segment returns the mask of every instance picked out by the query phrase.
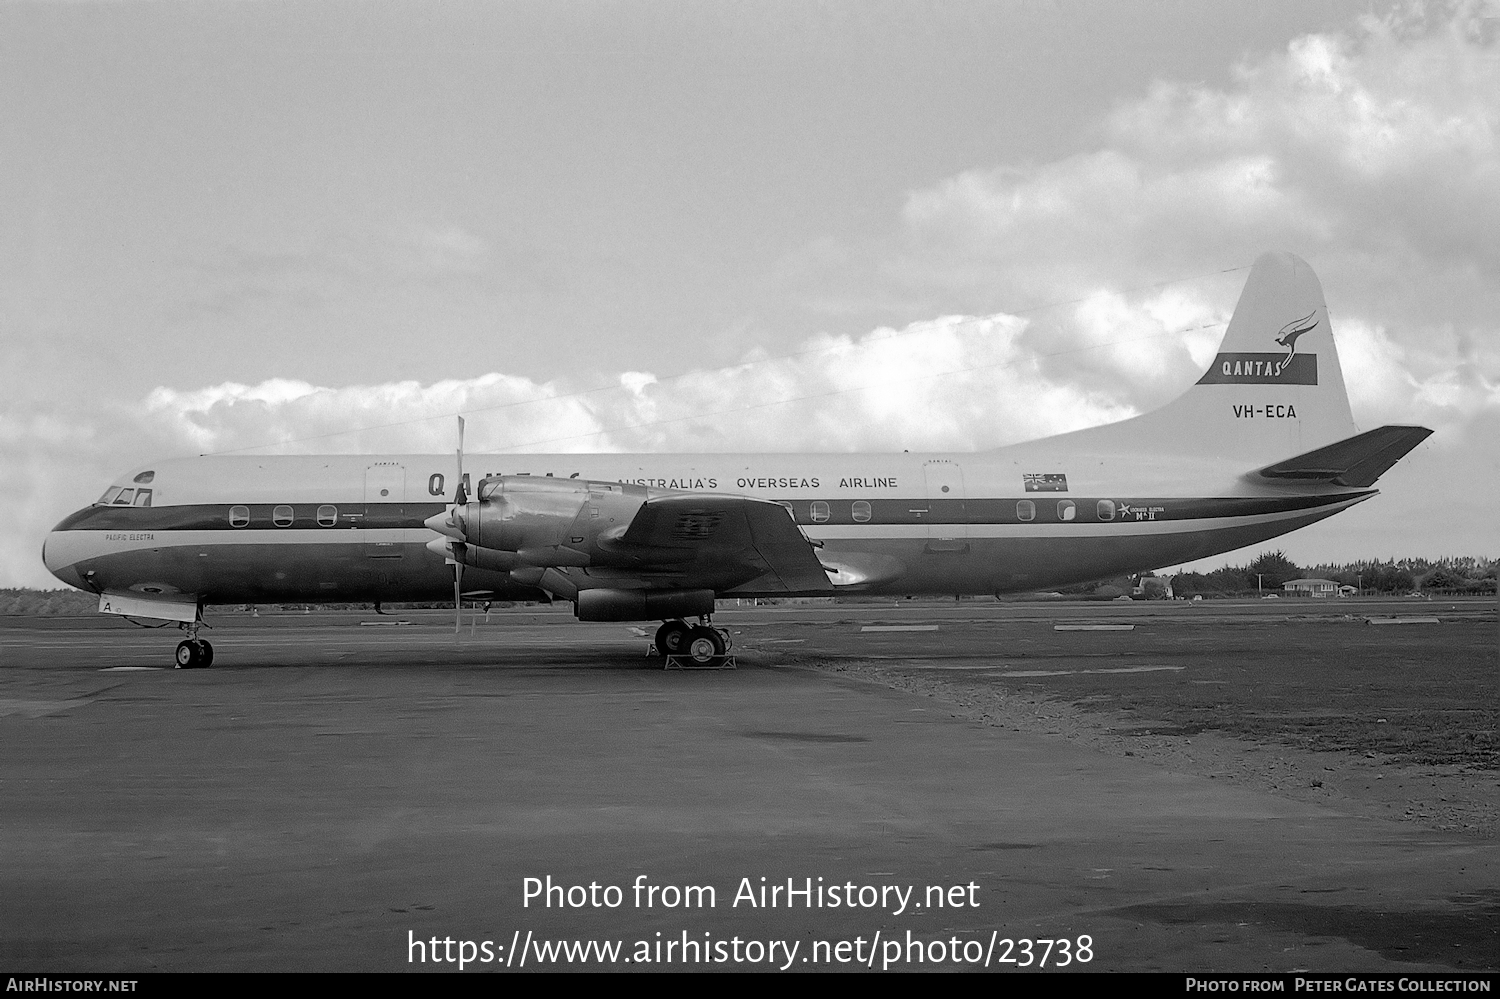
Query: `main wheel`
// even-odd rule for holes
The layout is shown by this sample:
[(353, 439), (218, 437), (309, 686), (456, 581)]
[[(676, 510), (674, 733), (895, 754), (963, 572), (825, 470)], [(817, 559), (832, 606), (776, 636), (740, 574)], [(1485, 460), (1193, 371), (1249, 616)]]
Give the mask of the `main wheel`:
[(725, 654), (726, 648), (725, 642), (717, 630), (707, 627), (693, 627), (687, 641), (686, 652), (695, 664), (705, 664)]
[(175, 660), (177, 668), (186, 669), (196, 668), (200, 663), (202, 657), (196, 641), (184, 640), (176, 647)]
[(655, 638), (655, 644), (659, 653), (663, 656), (683, 654), (692, 630), (685, 622), (679, 620), (665, 621), (657, 632)]
[(200, 648), (200, 660), (198, 665), (203, 668), (207, 668), (211, 666), (213, 661), (214, 653), (212, 645), (206, 640), (199, 640), (198, 644)]

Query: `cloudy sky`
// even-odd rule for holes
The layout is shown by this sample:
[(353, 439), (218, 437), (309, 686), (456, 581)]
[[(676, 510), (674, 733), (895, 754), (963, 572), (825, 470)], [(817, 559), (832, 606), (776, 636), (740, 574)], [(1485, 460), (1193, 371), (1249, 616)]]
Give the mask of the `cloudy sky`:
[(1438, 433), (1382, 480), (1383, 497), (1276, 543), (1301, 562), (1409, 555), (1500, 555), (1500, 39), (1496, 3), (1404, 5), (1334, 0), (1288, 3), (662, 2), (5, 4), (0, 17), (0, 586), (55, 585), (38, 559), (43, 533), (127, 467), (166, 456), (256, 447), (255, 453), (451, 450), (455, 412), (469, 417), (469, 450), (978, 450), (1139, 413), (1183, 391), (1211, 356), (1251, 261), (1265, 249), (1289, 249), (1310, 261), (1325, 287), (1358, 425), (1422, 423)]

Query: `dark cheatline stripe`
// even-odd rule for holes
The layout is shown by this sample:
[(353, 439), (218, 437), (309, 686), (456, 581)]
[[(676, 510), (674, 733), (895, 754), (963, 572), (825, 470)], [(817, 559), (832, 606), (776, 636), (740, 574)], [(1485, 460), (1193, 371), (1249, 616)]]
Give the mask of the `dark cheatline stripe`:
[[(1272, 497), (1142, 498), (1076, 497), (1053, 493), (1007, 498), (872, 499), (868, 500), (787, 501), (799, 525), (812, 526), (951, 524), (990, 525), (1024, 524), (1054, 524), (1064, 522), (1064, 504), (1072, 504), (1074, 523), (1107, 523), (1107, 504), (1113, 504), (1115, 523), (1257, 516), (1318, 508), (1371, 494), (1374, 490), (1358, 490), (1334, 494)], [(250, 524), (239, 528), (229, 524), (230, 503), (139, 508), (95, 506), (79, 510), (55, 526), (54, 531), (241, 531), (386, 529), (421, 528), (425, 520), (448, 509), (439, 501), (371, 504), (234, 504), (250, 509)], [(279, 505), (291, 505), (295, 516), (291, 524), (281, 528), (273, 523), (273, 509)], [(334, 526), (319, 526), (316, 515), (320, 505), (334, 505), (339, 512)], [(1020, 503), (1034, 504), (1035, 517), (1027, 522), (1020, 519)], [(855, 504), (868, 504), (869, 519), (855, 519)]]

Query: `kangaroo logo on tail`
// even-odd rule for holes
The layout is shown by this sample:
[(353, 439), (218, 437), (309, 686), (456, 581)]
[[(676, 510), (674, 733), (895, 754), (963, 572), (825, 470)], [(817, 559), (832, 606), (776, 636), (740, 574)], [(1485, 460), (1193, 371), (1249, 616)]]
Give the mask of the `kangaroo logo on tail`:
[(1316, 310), (1306, 316), (1287, 324), (1279, 331), (1282, 335), (1275, 338), (1275, 342), (1287, 348), (1289, 357), (1296, 352), (1295, 344), (1297, 339), (1317, 326)]

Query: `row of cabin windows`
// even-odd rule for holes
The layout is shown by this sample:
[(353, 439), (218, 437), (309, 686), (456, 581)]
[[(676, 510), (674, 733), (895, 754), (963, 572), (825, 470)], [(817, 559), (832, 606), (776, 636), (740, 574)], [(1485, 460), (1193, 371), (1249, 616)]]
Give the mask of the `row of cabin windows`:
[[(272, 512), (272, 523), (278, 527), (290, 527), (295, 521), (294, 507), (288, 505), (276, 505)], [(334, 527), (338, 521), (338, 508), (330, 504), (317, 506), (316, 521), (320, 527)], [(250, 524), (250, 507), (237, 505), (230, 508), (229, 520), (232, 527), (241, 528)], [(871, 503), (862, 500), (853, 502), (851, 509), (852, 520), (859, 523), (870, 522), (872, 515)], [(829, 502), (813, 501), (811, 505), (811, 518), (814, 523), (825, 523), (831, 519), (831, 508)], [(1062, 500), (1057, 503), (1057, 517), (1060, 522), (1074, 521), (1077, 516), (1077, 505), (1071, 500)], [(1097, 519), (1104, 522), (1114, 521), (1116, 514), (1116, 503), (1106, 499), (1096, 502)], [(1022, 522), (1033, 522), (1036, 516), (1036, 503), (1031, 500), (1017, 501), (1017, 518)], [(112, 498), (107, 492), (100, 502), (105, 504), (130, 505), (130, 490), (126, 489), (117, 497)], [(150, 490), (137, 490), (136, 506), (150, 506)]]
[[(831, 519), (831, 508), (829, 503), (824, 501), (813, 501), (811, 505), (810, 513), (812, 522), (817, 523), (824, 523)], [(871, 521), (872, 512), (871, 503), (862, 500), (853, 502), (851, 509), (852, 518), (855, 522), (864, 523)]]
[[(337, 524), (339, 514), (336, 506), (324, 503), (316, 508), (316, 523), (322, 527), (332, 527)], [(276, 505), (272, 511), (272, 521), (275, 526), (282, 528), (289, 527), (294, 523), (295, 517), (294, 507), (288, 505)], [(248, 526), (251, 519), (249, 506), (237, 505), (229, 509), (229, 522), (232, 527), (241, 528)]]
[[(1096, 511), (1097, 519), (1102, 522), (1109, 522), (1115, 520), (1117, 508), (1113, 500), (1103, 499), (1096, 502)], [(1073, 500), (1062, 500), (1057, 502), (1057, 519), (1061, 522), (1070, 522), (1077, 519), (1077, 506)], [(1023, 522), (1032, 522), (1036, 516), (1036, 503), (1031, 500), (1022, 500), (1017, 502), (1017, 518)]]
[[(813, 523), (825, 523), (832, 517), (829, 503), (815, 500), (811, 505), (811, 519)], [(1116, 514), (1116, 503), (1106, 499), (1097, 501), (1096, 510), (1098, 520), (1105, 522), (1114, 521)], [(1062, 500), (1057, 503), (1058, 520), (1064, 522), (1074, 521), (1077, 517), (1077, 507), (1073, 500)], [(1017, 501), (1017, 519), (1023, 522), (1035, 521), (1037, 504), (1031, 500)], [(871, 520), (871, 504), (867, 501), (857, 501), (852, 504), (852, 519), (862, 524)]]

